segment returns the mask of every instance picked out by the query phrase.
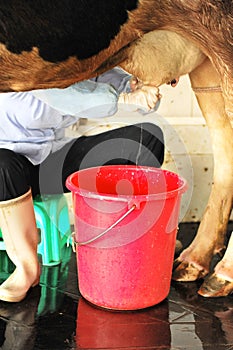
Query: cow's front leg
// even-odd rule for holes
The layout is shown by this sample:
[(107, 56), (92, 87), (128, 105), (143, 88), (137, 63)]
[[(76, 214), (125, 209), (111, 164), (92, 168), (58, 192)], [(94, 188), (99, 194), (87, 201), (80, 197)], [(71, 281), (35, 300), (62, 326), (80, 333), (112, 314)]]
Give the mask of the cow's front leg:
[[(225, 112), (224, 100), (221, 91), (211, 88), (219, 86), (220, 82), (218, 75), (213, 68), (210, 62), (207, 59), (203, 64), (190, 74), (192, 85), (196, 93), (197, 99), (210, 131), (213, 146), (214, 166), (214, 170), (213, 183), (208, 203), (202, 219), (196, 236), (190, 246), (184, 250), (175, 262), (174, 266), (173, 279), (180, 281), (192, 281), (207, 275), (209, 271), (212, 258), (214, 254), (223, 251), (226, 230), (232, 206), (233, 180), (233, 131), (228, 117)], [(204, 90), (195, 90), (195, 88), (208, 88)], [(199, 292), (201, 294), (202, 287)]]

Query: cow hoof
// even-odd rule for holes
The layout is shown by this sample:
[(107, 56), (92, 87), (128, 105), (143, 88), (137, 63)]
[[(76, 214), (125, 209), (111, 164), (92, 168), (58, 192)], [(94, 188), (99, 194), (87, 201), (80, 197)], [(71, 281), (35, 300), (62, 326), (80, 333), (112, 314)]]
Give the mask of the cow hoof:
[(199, 269), (191, 263), (183, 261), (180, 261), (179, 258), (174, 261), (173, 268), (172, 279), (176, 281), (191, 282), (203, 278), (207, 275), (208, 272), (203, 269), (201, 270)]
[(222, 297), (230, 295), (233, 291), (233, 283), (232, 281), (228, 281), (221, 277), (220, 277), (216, 275), (218, 274), (214, 273), (212, 274), (206, 278), (204, 282), (198, 291), (198, 294), (204, 297)]

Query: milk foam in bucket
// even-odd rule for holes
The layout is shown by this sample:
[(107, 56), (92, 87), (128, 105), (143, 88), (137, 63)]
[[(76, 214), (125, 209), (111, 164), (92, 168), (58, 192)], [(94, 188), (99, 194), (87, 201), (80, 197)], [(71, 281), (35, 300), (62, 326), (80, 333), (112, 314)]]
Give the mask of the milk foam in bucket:
[(143, 166), (121, 165), (109, 165), (85, 169), (75, 172), (67, 178), (66, 185), (72, 193), (74, 211), (75, 237), (78, 274), (78, 284), (81, 295), (90, 302), (100, 307), (118, 310), (134, 310), (149, 307), (159, 303), (166, 298), (169, 293), (174, 255), (181, 198), (187, 187), (186, 181), (177, 174), (166, 170)]

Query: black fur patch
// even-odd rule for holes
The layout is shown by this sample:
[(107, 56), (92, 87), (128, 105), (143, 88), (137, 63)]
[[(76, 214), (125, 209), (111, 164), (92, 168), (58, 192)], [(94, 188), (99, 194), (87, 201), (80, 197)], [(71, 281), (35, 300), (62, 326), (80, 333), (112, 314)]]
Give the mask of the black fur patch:
[(96, 54), (109, 46), (110, 40), (114, 38), (120, 30), (120, 26), (126, 22), (128, 18), (127, 11), (134, 10), (137, 6), (138, 0), (32, 0), (13, 0), (9, 1), (1, 1), (0, 8), (0, 40), (11, 52), (19, 54), (23, 51), (29, 51), (34, 47), (38, 47), (41, 57), (45, 60), (56, 62), (64, 60), (70, 56), (76, 56), (80, 59), (84, 59)]

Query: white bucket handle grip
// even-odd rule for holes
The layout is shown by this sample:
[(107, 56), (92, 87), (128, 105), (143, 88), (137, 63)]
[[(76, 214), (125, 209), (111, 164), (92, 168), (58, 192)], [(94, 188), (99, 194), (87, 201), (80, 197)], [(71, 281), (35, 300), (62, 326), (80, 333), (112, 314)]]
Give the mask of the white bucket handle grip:
[(72, 243), (74, 253), (76, 251), (75, 246), (80, 246), (89, 244), (95, 241), (103, 236), (107, 233), (123, 220), (125, 218), (133, 211), (136, 209), (136, 205), (134, 204), (131, 208), (114, 223), (109, 227), (105, 230), (96, 236), (86, 241), (82, 242), (77, 242), (75, 239), (75, 233), (72, 233)]

